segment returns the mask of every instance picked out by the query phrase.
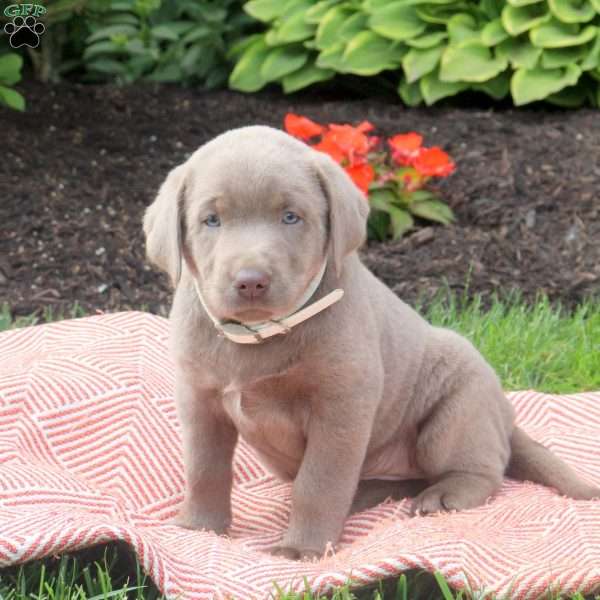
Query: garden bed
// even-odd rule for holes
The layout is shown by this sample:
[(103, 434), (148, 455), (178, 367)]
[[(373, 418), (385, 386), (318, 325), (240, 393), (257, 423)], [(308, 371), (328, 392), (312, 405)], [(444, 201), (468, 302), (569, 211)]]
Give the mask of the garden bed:
[(292, 110), (321, 122), (357, 122), (368, 118), (386, 135), (414, 130), (424, 134), (427, 145), (441, 145), (457, 161), (457, 172), (442, 184), (440, 192), (457, 214), (456, 225), (421, 228), (395, 243), (370, 243), (362, 252), (365, 263), (406, 301), (413, 303), (420, 296), (427, 298), (446, 285), (460, 293), (490, 295), (517, 289), (529, 300), (541, 291), (571, 307), (588, 295), (600, 296), (600, 123), (597, 111), (492, 110), (449, 107), (405, 110), (398, 102), (388, 98), (344, 99), (341, 94), (284, 96), (273, 93), (246, 95), (224, 91), (206, 93), (173, 86), (138, 85), (128, 88), (63, 84), (52, 88), (31, 83), (21, 86), (30, 107), (24, 115), (0, 108), (3, 153), (0, 176), (0, 299), (7, 302), (16, 316), (50, 308), (63, 312), (77, 301), (86, 311), (143, 308), (165, 315), (171, 300), (167, 280), (145, 263), (141, 218), (169, 169), (183, 161), (199, 145), (229, 128), (257, 123), (281, 126), (285, 113)]

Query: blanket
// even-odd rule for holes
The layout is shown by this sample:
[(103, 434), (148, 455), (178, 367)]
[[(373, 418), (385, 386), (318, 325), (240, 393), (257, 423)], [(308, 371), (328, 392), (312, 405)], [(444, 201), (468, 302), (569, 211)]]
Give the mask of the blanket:
[[(409, 501), (389, 502), (348, 518), (339, 546), (319, 562), (295, 562), (268, 555), (268, 549), (279, 542), (289, 519), (291, 485), (278, 481), (260, 464), (250, 447), (240, 440), (234, 459), (233, 523), (228, 537), (205, 531), (187, 531), (169, 523), (181, 501), (184, 482), (180, 433), (173, 398), (173, 366), (166, 348), (169, 326), (165, 319), (138, 311), (88, 317), (0, 333), (0, 566), (6, 566), (113, 540), (124, 540), (136, 553), (144, 569), (167, 597), (259, 599), (273, 597), (276, 582), (283, 590), (312, 590), (323, 593), (350, 581), (357, 587), (416, 568), (442, 572), (451, 585), (516, 598), (537, 598), (550, 588), (589, 593), (600, 590), (600, 501), (573, 501), (539, 485), (506, 480), (499, 493), (484, 506), (458, 513), (410, 518)], [(516, 409), (518, 423), (532, 436), (566, 460), (588, 481), (600, 484), (600, 392), (563, 396), (524, 391), (508, 394)]]

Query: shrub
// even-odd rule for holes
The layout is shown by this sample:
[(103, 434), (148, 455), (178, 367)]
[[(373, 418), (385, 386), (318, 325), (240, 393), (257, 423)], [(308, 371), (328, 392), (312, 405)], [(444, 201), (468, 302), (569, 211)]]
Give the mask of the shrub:
[(333, 124), (323, 126), (307, 118), (289, 112), (285, 118), (284, 126), (287, 132), (308, 143), (316, 150), (327, 154), (340, 164), (365, 196), (371, 206), (368, 225), (369, 236), (382, 240), (390, 235), (395, 239), (400, 237), (414, 226), (413, 216), (446, 224), (454, 219), (451, 209), (437, 199), (427, 186), (432, 177), (446, 177), (454, 171), (455, 165), (447, 154), (439, 147), (427, 148), (422, 146), (423, 137), (415, 132), (395, 135), (387, 140), (387, 146), (382, 138), (371, 134), (375, 127), (366, 120), (355, 127), (348, 124)]
[(91, 34), (86, 38), (86, 47), (83, 55), (84, 65), (89, 77), (96, 79), (113, 79), (124, 82), (131, 82), (142, 78), (155, 81), (182, 81), (200, 83), (209, 88), (224, 84), (232, 67), (226, 56), (226, 48), (248, 30), (253, 21), (243, 12), (241, 0), (162, 0), (111, 0), (102, 15), (90, 23)]
[(403, 0), (251, 0), (243, 6), (248, 13), (266, 25), (266, 30), (247, 39), (237, 47), (237, 63), (230, 77), (230, 87), (244, 91), (256, 91), (271, 82), (280, 82), (285, 92), (291, 92), (344, 73), (368, 77), (384, 72), (395, 80), (399, 94), (407, 105), (432, 104), (443, 98), (467, 90), (482, 91), (498, 100), (510, 94), (516, 106), (543, 99), (565, 106), (577, 106), (587, 102), (600, 106), (600, 0)]

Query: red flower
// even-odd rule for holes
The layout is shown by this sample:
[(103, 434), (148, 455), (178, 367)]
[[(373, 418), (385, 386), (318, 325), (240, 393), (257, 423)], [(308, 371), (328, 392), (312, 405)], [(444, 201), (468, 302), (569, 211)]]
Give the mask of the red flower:
[(372, 125), (368, 120), (367, 122), (366, 120), (362, 122), (355, 128), (359, 131), (366, 133), (375, 129), (374, 125)]
[(405, 134), (398, 134), (387, 140), (391, 148), (392, 148), (394, 161), (403, 165), (410, 165), (420, 150), (423, 139), (421, 135), (414, 132), (412, 132)]
[[(335, 143), (345, 155), (351, 164), (355, 164), (356, 158), (360, 159), (369, 152), (369, 139), (359, 127), (354, 127), (350, 125), (343, 125), (329, 124), (329, 131), (325, 134), (324, 139), (329, 139), (331, 143)], [(362, 125), (364, 129), (366, 121)]]
[(305, 117), (291, 113), (287, 113), (284, 120), (284, 125), (286, 132), (301, 139), (306, 140), (323, 133), (324, 127)]
[(338, 163), (340, 163), (344, 160), (345, 156), (344, 152), (334, 140), (330, 137), (326, 135), (320, 142), (312, 146), (315, 150), (326, 153)]
[(423, 175), (430, 176), (444, 177), (450, 175), (455, 169), (455, 165), (450, 158), (448, 154), (438, 147), (421, 148), (412, 162), (413, 167)]
[(345, 167), (345, 170), (352, 179), (357, 187), (367, 196), (370, 183), (372, 182), (375, 177), (375, 172), (373, 168), (370, 164), (365, 162), (366, 163), (357, 164)]

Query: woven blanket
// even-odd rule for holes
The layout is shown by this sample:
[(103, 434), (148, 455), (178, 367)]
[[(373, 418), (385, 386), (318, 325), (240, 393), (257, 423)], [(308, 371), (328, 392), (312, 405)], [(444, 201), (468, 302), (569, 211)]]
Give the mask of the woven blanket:
[[(600, 501), (573, 501), (537, 485), (506, 480), (500, 492), (484, 506), (459, 513), (410, 518), (408, 501), (386, 503), (348, 519), (337, 551), (318, 562), (295, 562), (270, 556), (266, 551), (280, 540), (290, 513), (290, 487), (271, 476), (242, 441), (237, 447), (234, 466), (233, 521), (230, 537), (181, 529), (169, 523), (181, 501), (184, 486), (180, 434), (173, 399), (173, 368), (166, 350), (168, 320), (147, 314), (132, 312), (96, 316), (0, 333), (0, 567), (113, 540), (124, 540), (133, 548), (146, 572), (169, 597), (258, 599), (272, 597), (275, 582), (283, 589), (305, 590), (305, 580), (314, 591), (325, 592), (350, 580), (359, 586), (415, 568), (439, 571), (454, 585), (516, 598), (538, 598), (552, 585), (567, 592), (600, 590)], [(529, 391), (510, 394), (522, 426), (535, 438), (569, 462), (587, 480), (600, 484), (600, 393), (553, 396)]]

